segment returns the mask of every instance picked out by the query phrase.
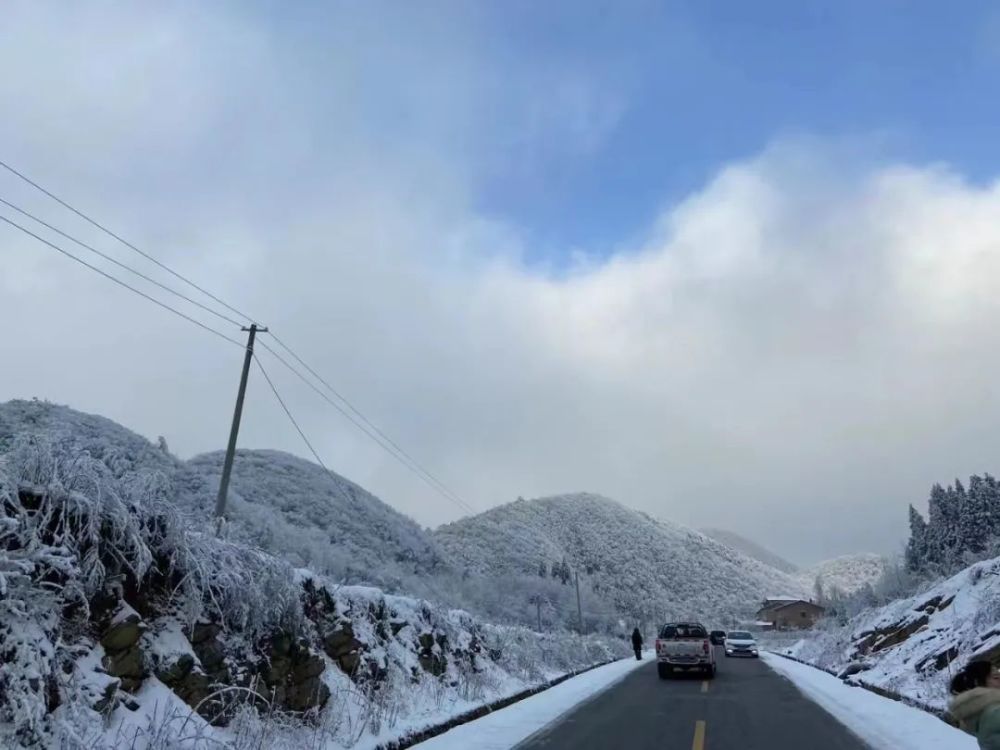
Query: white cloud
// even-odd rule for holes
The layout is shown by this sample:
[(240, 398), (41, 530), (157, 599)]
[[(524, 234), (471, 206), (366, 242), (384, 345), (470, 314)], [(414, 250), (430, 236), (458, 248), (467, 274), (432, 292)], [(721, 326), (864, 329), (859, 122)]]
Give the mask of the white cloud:
[[(639, 508), (682, 522), (734, 528), (801, 559), (894, 544), (903, 532), (906, 502), (920, 501), (932, 481), (997, 468), (996, 328), (1000, 318), (993, 282), (1000, 270), (1000, 187), (971, 185), (942, 166), (874, 164), (821, 141), (780, 141), (754, 158), (722, 167), (709, 183), (663, 213), (644, 243), (553, 275), (525, 265), (521, 229), (479, 216), (473, 210), (484, 143), (517, 160), (561, 133), (576, 133), (578, 153), (596, 147), (619, 105), (592, 80), (584, 90), (570, 71), (562, 81), (572, 103), (564, 123), (523, 85), (531, 76), (476, 42), (482, 22), (461, 14), (407, 34), (358, 19), (323, 31), (345, 45), (294, 40), (265, 24), (192, 6), (155, 18), (118, 8), (71, 19), (28, 3), (18, 7), (17, 45), (0, 44), (0, 63), (26, 71), (17, 87), (29, 103), (0, 126), (14, 161), (270, 325), (434, 472), (480, 507), (526, 495), (580, 489), (603, 491)], [(3, 231), (2, 311), (8, 322), (0, 397), (41, 396), (108, 415), (187, 454), (223, 446), (241, 355), (32, 242)], [(330, 465), (427, 524), (457, 514), (272, 363), (269, 367)], [(304, 451), (255, 375), (241, 443)], [(0, 195), (44, 205), (5, 176)], [(498, 122), (486, 102), (518, 104)], [(509, 135), (533, 133), (528, 151)], [(73, 232), (100, 238), (74, 221)], [(44, 49), (44, 65), (28, 65)]]

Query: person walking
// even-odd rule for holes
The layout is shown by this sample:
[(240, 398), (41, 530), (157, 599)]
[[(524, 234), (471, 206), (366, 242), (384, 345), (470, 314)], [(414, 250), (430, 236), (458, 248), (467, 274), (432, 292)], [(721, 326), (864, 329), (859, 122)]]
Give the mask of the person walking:
[(976, 737), (981, 750), (1000, 750), (1000, 673), (989, 661), (973, 661), (953, 678), (950, 687), (953, 697), (949, 705), (949, 712), (958, 722), (961, 729), (972, 736)]
[(637, 626), (633, 631), (631, 638), (632, 645), (635, 653), (636, 660), (641, 660), (641, 651), (643, 643), (642, 634)]

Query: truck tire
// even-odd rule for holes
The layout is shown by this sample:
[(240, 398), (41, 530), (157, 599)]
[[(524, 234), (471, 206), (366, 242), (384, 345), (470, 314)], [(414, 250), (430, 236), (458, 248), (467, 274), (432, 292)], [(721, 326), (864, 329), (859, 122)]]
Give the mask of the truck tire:
[(670, 675), (670, 670), (666, 665), (662, 664), (658, 664), (657, 667), (658, 675), (661, 680), (665, 680), (669, 679)]
[(717, 667), (714, 663), (707, 671), (707, 679), (714, 679), (717, 671)]

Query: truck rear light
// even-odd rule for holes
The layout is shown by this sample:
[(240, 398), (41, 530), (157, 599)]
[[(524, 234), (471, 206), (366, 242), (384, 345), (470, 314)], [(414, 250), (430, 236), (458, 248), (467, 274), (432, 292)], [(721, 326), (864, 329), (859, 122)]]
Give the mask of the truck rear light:
[(657, 653), (659, 653), (661, 649), (661, 642), (658, 638), (655, 642), (655, 649)]
[(703, 652), (708, 655), (710, 648), (710, 643), (708, 640), (704, 640), (706, 641), (703, 641)]

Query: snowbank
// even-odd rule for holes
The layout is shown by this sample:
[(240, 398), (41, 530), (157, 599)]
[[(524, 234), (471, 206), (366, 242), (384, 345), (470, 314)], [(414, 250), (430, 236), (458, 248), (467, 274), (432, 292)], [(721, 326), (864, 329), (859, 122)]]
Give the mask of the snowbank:
[(805, 661), (838, 672), (848, 670), (855, 673), (849, 679), (895, 694), (937, 710), (945, 709), (948, 698), (948, 684), (955, 671), (973, 657), (991, 658), (1000, 653), (1000, 557), (976, 564), (919, 594), (863, 613), (846, 626), (820, 631), (794, 645), (787, 653)]
[(802, 693), (822, 707), (875, 750), (977, 750), (978, 745), (975, 739), (948, 725), (932, 715), (894, 700), (882, 697), (862, 688), (848, 686), (841, 680), (824, 672), (766, 652), (761, 656), (769, 667), (795, 684)]
[(482, 718), (455, 728), (444, 734), (420, 744), (421, 750), (466, 750), (474, 747), (478, 750), (508, 750), (553, 722), (580, 703), (607, 689), (647, 662), (628, 659), (600, 667), (570, 679), (550, 689)]

